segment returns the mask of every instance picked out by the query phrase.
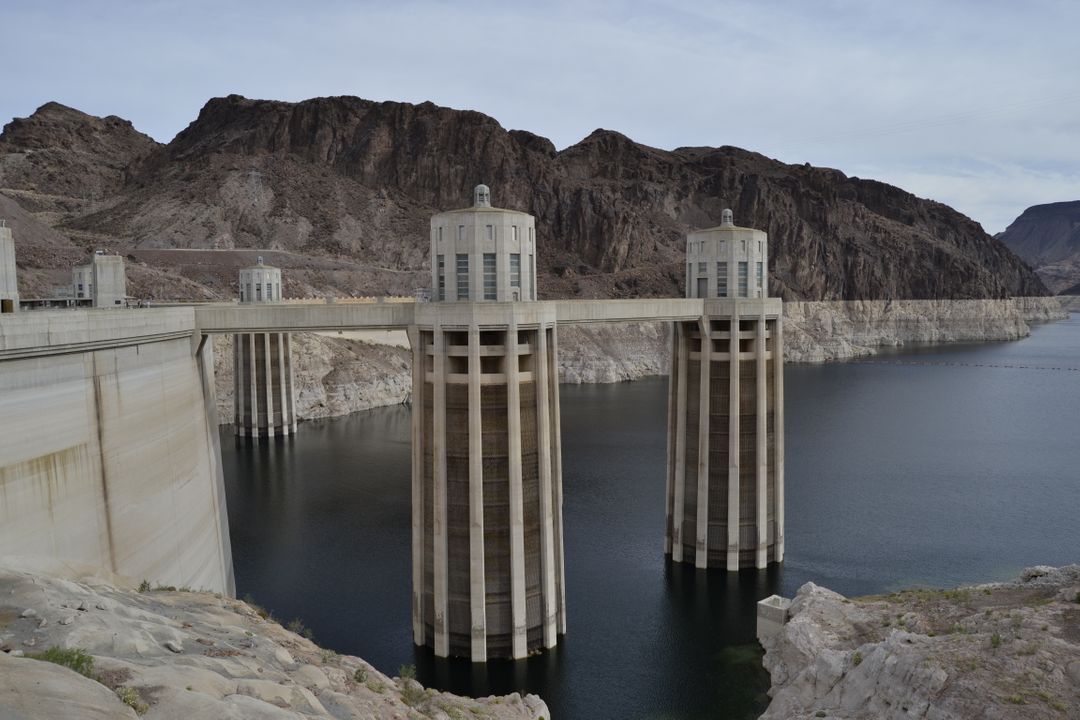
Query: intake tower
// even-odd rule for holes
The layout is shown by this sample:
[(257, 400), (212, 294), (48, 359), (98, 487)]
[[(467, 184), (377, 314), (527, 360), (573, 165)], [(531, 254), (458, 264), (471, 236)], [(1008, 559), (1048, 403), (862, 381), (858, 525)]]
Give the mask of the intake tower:
[(669, 430), (666, 552), (677, 562), (693, 562), (697, 568), (721, 567), (731, 571), (782, 561), (784, 549), (783, 398), (782, 302), (767, 295), (767, 235), (762, 231), (734, 226), (731, 210), (724, 210), (720, 226), (687, 235), (686, 297), (703, 299), (703, 315), (695, 321), (674, 323), (672, 366), (669, 384)]
[[(240, 437), (269, 438), (295, 433), (297, 425), (294, 397), (293, 372), (291, 360), (291, 335), (286, 332), (234, 333), (234, 433)], [(282, 298), (281, 269), (264, 264), (260, 256), (256, 265), (239, 271), (239, 299), (241, 304), (279, 302)]]
[(488, 187), (476, 186), (473, 207), (436, 214), (431, 221), (432, 303), (418, 304), (409, 334), (413, 351), (412, 473), (413, 625), (415, 644), (431, 646), (438, 657), (457, 656), (480, 662), (496, 658), (523, 658), (537, 649), (554, 647), (564, 627), (562, 491), (555, 308), (536, 301), (535, 222), (530, 214), (491, 207)]

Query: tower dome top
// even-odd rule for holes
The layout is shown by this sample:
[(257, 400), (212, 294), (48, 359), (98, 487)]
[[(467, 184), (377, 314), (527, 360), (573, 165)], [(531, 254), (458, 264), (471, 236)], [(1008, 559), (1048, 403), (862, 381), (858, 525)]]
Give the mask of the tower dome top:
[(731, 209), (725, 208), (722, 212), (721, 227), (734, 227), (733, 217), (733, 213)]
[(488, 186), (484, 184), (478, 184), (474, 189), (474, 207), (491, 207), (490, 190)]

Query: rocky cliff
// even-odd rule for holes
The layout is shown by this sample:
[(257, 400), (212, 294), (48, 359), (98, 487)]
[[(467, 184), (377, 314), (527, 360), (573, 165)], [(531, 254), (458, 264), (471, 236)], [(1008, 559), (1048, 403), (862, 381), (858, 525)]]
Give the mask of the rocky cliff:
[[(335, 653), (284, 627), (256, 606), (214, 594), (174, 588), (138, 589), (131, 582), (95, 569), (6, 558), (0, 565), (0, 717), (33, 720), (76, 718), (80, 720), (135, 720), (140, 714), (150, 720), (185, 720), (229, 718), (236, 720), (297, 720), (305, 718), (433, 719), (533, 720), (551, 717), (543, 701), (533, 695), (470, 699), (423, 688), (404, 670), (396, 679), (383, 674), (359, 658)], [(303, 625), (290, 625), (300, 633)]]
[[(506, 130), (485, 114), (434, 106), (334, 97), (289, 103), (229, 96), (208, 101), (195, 120), (167, 145), (158, 145), (116, 118), (94, 118), (51, 103), (27, 119), (9, 122), (0, 138), (0, 189), (36, 215), (38, 220), (85, 244), (108, 244), (151, 266), (179, 275), (220, 297), (231, 297), (235, 274), (226, 261), (192, 268), (183, 254), (151, 252), (179, 248), (216, 249), (226, 254), (244, 248), (276, 249), (295, 260), (286, 271), (286, 294), (409, 292), (426, 278), (428, 217), (436, 211), (463, 205), (477, 181), (493, 186), (496, 203), (535, 214), (540, 241), (541, 295), (548, 297), (614, 297), (681, 294), (684, 232), (718, 223), (722, 207), (733, 207), (738, 222), (769, 232), (772, 294), (804, 300), (995, 298), (1046, 294), (1035, 274), (972, 220), (947, 207), (882, 183), (847, 176), (838, 170), (786, 164), (734, 147), (662, 150), (641, 145), (614, 131), (600, 130), (560, 152), (549, 141), (526, 131)], [(190, 287), (145, 287), (156, 297), (173, 297)]]
[(1080, 286), (1080, 200), (1039, 205), (1028, 208), (1002, 233), (996, 236), (1019, 256), (1032, 265), (1051, 290), (1071, 294), (1080, 294), (1073, 286)]
[(771, 702), (761, 720), (799, 720), (813, 718), (884, 720), (919, 717), (932, 720), (1080, 718), (1080, 565), (1030, 568), (1016, 581), (949, 590), (910, 590), (883, 596), (849, 599), (809, 582), (798, 591), (790, 610), (790, 619), (777, 634), (763, 638), (765, 666), (772, 676)]

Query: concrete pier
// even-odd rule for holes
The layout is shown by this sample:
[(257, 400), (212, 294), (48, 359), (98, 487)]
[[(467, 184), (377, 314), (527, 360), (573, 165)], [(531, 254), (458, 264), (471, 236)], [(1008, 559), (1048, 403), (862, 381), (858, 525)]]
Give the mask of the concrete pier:
[(16, 272), (16, 264), (14, 242), (11, 230), (4, 219), (0, 219), (0, 314), (13, 313), (19, 310), (19, 297)]
[[(234, 334), (234, 431), (236, 435), (254, 439), (286, 436), (295, 433), (297, 425), (290, 334), (281, 332), (256, 332)], [(281, 269), (262, 264), (261, 256), (257, 265), (240, 270), (239, 295), (241, 305), (276, 303), (282, 300)]]
[[(416, 305), (409, 335), (413, 350), (413, 624), (415, 644), (431, 646), (438, 657), (465, 657), (479, 663), (498, 658), (522, 658), (540, 649), (553, 647), (565, 629), (557, 368), (556, 307), (519, 298), (532, 296), (535, 287), (529, 274), (521, 275), (522, 256), (533, 267), (533, 218), (525, 213), (491, 208), (487, 188), (480, 185), (472, 208), (435, 215), (432, 224), (434, 302)], [(443, 257), (454, 258), (454, 274), (447, 284)], [(449, 286), (456, 301), (443, 303)]]
[(762, 568), (783, 558), (783, 488), (782, 301), (767, 297), (766, 233), (735, 226), (728, 210), (721, 226), (687, 236), (687, 297), (702, 300), (701, 317), (675, 322), (670, 382), (666, 551), (675, 562), (693, 562), (699, 569), (721, 567), (733, 572), (746, 567)]

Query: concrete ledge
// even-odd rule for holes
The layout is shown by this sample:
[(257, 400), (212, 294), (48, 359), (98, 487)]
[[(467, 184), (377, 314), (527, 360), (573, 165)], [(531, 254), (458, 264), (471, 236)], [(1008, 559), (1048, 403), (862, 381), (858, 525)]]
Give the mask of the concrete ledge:
[(789, 612), (792, 600), (778, 595), (773, 595), (762, 600), (757, 603), (757, 613), (756, 636), (759, 642), (763, 642), (765, 638), (770, 637), (781, 631), (788, 620)]
[(126, 309), (41, 311), (5, 315), (0, 318), (0, 360), (61, 354), (175, 339), (193, 335), (195, 325), (193, 308), (176, 307), (133, 310)]

